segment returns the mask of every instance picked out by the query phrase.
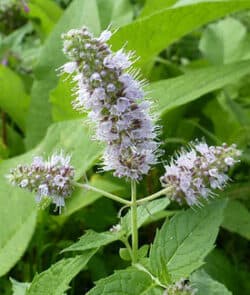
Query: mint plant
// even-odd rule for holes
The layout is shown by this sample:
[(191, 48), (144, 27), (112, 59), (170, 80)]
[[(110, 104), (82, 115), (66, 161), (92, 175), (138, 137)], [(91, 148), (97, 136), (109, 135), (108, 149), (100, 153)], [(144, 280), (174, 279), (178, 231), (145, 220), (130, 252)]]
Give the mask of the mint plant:
[[(120, 248), (120, 256), (132, 264), (128, 268), (117, 271), (112, 275), (97, 282), (95, 287), (88, 292), (89, 295), (106, 294), (135, 294), (192, 295), (201, 293), (199, 272), (194, 272), (201, 267), (207, 254), (212, 250), (221, 223), (226, 202), (217, 197), (217, 191), (223, 189), (230, 180), (229, 169), (239, 162), (240, 152), (235, 144), (229, 145), (208, 146), (206, 142), (195, 140), (170, 159), (161, 178), (162, 190), (139, 199), (137, 195), (137, 185), (157, 162), (162, 153), (158, 139), (159, 126), (155, 125), (150, 103), (145, 97), (145, 81), (139, 80), (139, 72), (133, 68), (133, 63), (137, 60), (132, 52), (126, 53), (125, 47), (116, 52), (112, 51), (108, 43), (112, 35), (110, 30), (103, 31), (99, 37), (94, 37), (85, 26), (81, 29), (73, 29), (63, 35), (63, 51), (70, 61), (60, 67), (61, 74), (67, 74), (74, 84), (73, 91), (75, 98), (72, 103), (74, 109), (80, 112), (87, 112), (88, 119), (95, 132), (94, 139), (104, 143), (102, 171), (111, 171), (115, 177), (124, 178), (130, 185), (130, 198), (124, 198), (84, 182), (75, 179), (75, 169), (70, 162), (71, 158), (62, 152), (52, 154), (46, 161), (39, 155), (35, 156), (31, 164), (21, 164), (11, 170), (7, 177), (12, 184), (36, 193), (36, 201), (43, 208), (50, 203), (54, 203), (60, 214), (67, 205), (67, 200), (76, 188), (96, 192), (128, 208), (128, 212), (120, 217), (120, 221), (108, 231), (99, 233), (90, 230), (77, 242), (67, 248), (62, 252), (80, 251), (82, 255), (60, 261), (43, 273), (35, 277), (33, 281), (26, 291), (28, 295), (45, 293), (56, 295), (63, 294), (67, 288), (67, 284), (100, 248), (120, 239), (125, 248)], [(176, 201), (181, 205), (192, 206), (188, 210), (180, 212), (166, 222), (157, 233), (150, 249), (147, 244), (140, 247), (138, 229), (149, 219), (152, 214), (161, 212), (171, 201)], [(227, 290), (222, 286), (222, 291), (226, 294)]]

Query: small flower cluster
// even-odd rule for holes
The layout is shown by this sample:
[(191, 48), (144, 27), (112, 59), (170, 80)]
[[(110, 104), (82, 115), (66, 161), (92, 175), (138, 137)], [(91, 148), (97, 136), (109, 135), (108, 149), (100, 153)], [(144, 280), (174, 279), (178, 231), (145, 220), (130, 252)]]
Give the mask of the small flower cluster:
[(0, 7), (0, 12), (4, 12), (14, 7), (16, 7), (20, 9), (19, 7), (21, 7), (23, 8), (25, 12), (29, 12), (29, 8), (25, 0), (1, 0)]
[(197, 291), (197, 290), (192, 288), (186, 280), (182, 279), (181, 280), (172, 285), (168, 286), (169, 287), (165, 290), (163, 295), (195, 295)]
[(10, 173), (7, 177), (11, 184), (27, 189), (32, 192), (36, 192), (36, 202), (41, 204), (48, 199), (57, 206), (55, 207), (59, 209), (59, 213), (61, 213), (61, 208), (65, 206), (65, 198), (68, 198), (72, 194), (73, 188), (74, 168), (70, 164), (70, 156), (65, 156), (62, 153), (58, 154), (54, 154), (46, 161), (41, 157), (34, 157), (31, 165), (20, 165), (10, 171)]
[(64, 52), (71, 61), (65, 64), (61, 68), (62, 72), (72, 75), (76, 85), (76, 98), (73, 102), (73, 107), (77, 110), (81, 112), (86, 110), (89, 111), (88, 117), (96, 126), (96, 139), (106, 143), (106, 149), (103, 156), (104, 162), (103, 170), (107, 171), (114, 170), (114, 175), (118, 177), (125, 177), (131, 179), (137, 180), (141, 178), (143, 174), (147, 174), (151, 165), (156, 164), (156, 152), (158, 145), (155, 141), (156, 135), (156, 128), (153, 124), (149, 113), (150, 103), (143, 99), (145, 94), (142, 89), (143, 82), (136, 80), (136, 73), (127, 70), (132, 66), (132, 53), (126, 54), (123, 49), (113, 53), (107, 43), (111, 36), (111, 32), (107, 30), (103, 31), (97, 39), (85, 28), (77, 30), (70, 30), (68, 33), (63, 35), (64, 45)]
[(197, 141), (190, 144), (190, 149), (187, 151), (183, 150), (177, 158), (173, 159), (169, 165), (165, 166), (165, 175), (161, 178), (161, 182), (164, 187), (168, 187), (171, 191), (169, 197), (181, 203), (186, 203), (191, 206), (199, 203), (199, 197), (206, 199), (213, 194), (212, 189), (223, 189), (229, 179), (227, 173), (230, 167), (232, 167), (238, 160), (238, 158), (241, 154), (234, 144), (230, 146), (224, 144), (221, 146), (209, 146), (204, 142), (199, 142)]

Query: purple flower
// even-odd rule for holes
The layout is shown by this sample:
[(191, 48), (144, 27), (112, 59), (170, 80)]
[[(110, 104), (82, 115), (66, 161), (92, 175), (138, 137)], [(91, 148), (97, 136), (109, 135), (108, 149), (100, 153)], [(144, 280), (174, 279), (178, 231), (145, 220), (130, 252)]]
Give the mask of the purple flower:
[(29, 165), (21, 165), (11, 170), (9, 175), (7, 177), (11, 184), (27, 189), (32, 192), (37, 193), (35, 198), (36, 202), (43, 206), (43, 202), (49, 200), (56, 205), (59, 210), (59, 213), (61, 213), (61, 208), (65, 206), (65, 198), (69, 198), (73, 191), (73, 179), (75, 174), (74, 169), (70, 164), (70, 156), (64, 156), (62, 152), (58, 154), (53, 154), (47, 161), (40, 157), (34, 157), (32, 163)]
[(171, 199), (173, 199), (181, 203), (186, 203), (189, 205), (199, 204), (200, 197), (206, 199), (213, 194), (213, 189), (223, 189), (229, 180), (227, 173), (230, 167), (236, 164), (241, 153), (236, 147), (236, 145), (227, 146), (226, 144), (219, 146), (209, 146), (204, 142), (199, 142), (190, 143), (190, 147), (189, 151), (182, 150), (178, 157), (171, 160), (170, 164), (165, 166), (166, 173), (161, 178), (161, 182), (164, 187), (169, 187), (171, 191), (169, 195)]
[(152, 121), (150, 114), (150, 103), (144, 100), (143, 82), (139, 81), (131, 72), (131, 67), (133, 63), (131, 53), (127, 53), (122, 49), (116, 52), (112, 52), (110, 46), (106, 43), (111, 36), (111, 31), (105, 30), (97, 39), (85, 28), (77, 30), (71, 30), (67, 33), (63, 35), (64, 45), (63, 51), (69, 57), (70, 61), (60, 68), (62, 72), (73, 76), (73, 80), (77, 85), (75, 89), (76, 98), (73, 102), (73, 107), (80, 112), (84, 111), (88, 111), (88, 118), (96, 125), (96, 139), (106, 143), (106, 148), (103, 157), (104, 164), (103, 169), (107, 171), (113, 170), (115, 176), (138, 180), (149, 171), (150, 167), (156, 163), (156, 153), (158, 146), (156, 142), (156, 129)]

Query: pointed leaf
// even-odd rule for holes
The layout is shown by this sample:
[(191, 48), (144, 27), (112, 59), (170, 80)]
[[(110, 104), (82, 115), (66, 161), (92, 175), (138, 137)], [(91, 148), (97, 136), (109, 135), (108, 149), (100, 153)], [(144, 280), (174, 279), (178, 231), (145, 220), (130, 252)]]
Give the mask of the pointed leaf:
[(225, 6), (225, 1), (217, 1), (200, 3), (183, 6), (162, 8), (161, 10), (157, 10), (154, 14), (139, 19), (119, 29), (112, 39), (113, 48), (116, 50), (121, 48), (125, 42), (128, 42), (126, 48), (135, 51), (140, 58), (138, 62), (141, 65), (148, 61), (172, 43), (181, 37), (191, 32), (197, 28), (216, 19), (220, 18), (230, 13), (250, 8), (250, 1), (236, 0), (228, 0)]
[(198, 70), (192, 71), (176, 78), (168, 79), (153, 83), (148, 87), (151, 97), (157, 98), (157, 102), (156, 106), (159, 111), (159, 115), (163, 115), (170, 110), (192, 101), (207, 93), (221, 88), (230, 83), (234, 82), (250, 72), (250, 60), (226, 65), (213, 67), (213, 66)]
[(68, 285), (71, 280), (85, 267), (91, 257), (96, 253), (96, 249), (84, 252), (81, 256), (77, 256), (73, 258), (64, 259), (51, 266), (49, 269), (35, 276), (29, 288), (26, 293), (26, 295), (61, 295), (68, 290), (69, 286)]
[(223, 211), (227, 202), (220, 200), (196, 210), (191, 208), (174, 216), (170, 221), (166, 221), (161, 230), (157, 232), (155, 239), (150, 252), (150, 260), (152, 271), (158, 276), (162, 271), (162, 267), (166, 264), (168, 275), (165, 280), (169, 280), (169, 275), (174, 282), (182, 278), (188, 277), (193, 271), (201, 266), (206, 255), (212, 250), (223, 216)]

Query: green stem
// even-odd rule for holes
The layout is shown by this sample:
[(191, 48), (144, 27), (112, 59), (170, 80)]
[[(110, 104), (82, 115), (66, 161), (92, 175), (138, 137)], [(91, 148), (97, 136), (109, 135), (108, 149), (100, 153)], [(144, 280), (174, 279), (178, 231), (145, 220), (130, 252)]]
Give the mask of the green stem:
[(133, 256), (132, 249), (126, 237), (125, 237), (120, 240), (123, 242), (127, 249), (132, 260), (133, 260)]
[(133, 181), (131, 183), (131, 224), (132, 230), (132, 252), (133, 256), (132, 258), (132, 262), (135, 263), (137, 262), (137, 258), (138, 254), (137, 255), (138, 249), (138, 238), (137, 219), (137, 211), (136, 192), (136, 183), (137, 182)]
[(136, 203), (138, 205), (140, 205), (144, 203), (152, 200), (158, 198), (158, 197), (166, 194), (171, 191), (172, 188), (170, 187), (166, 187), (168, 188), (165, 188), (159, 191), (158, 192), (151, 195), (147, 197), (137, 200)]
[(123, 204), (130, 206), (131, 204), (131, 202), (129, 201), (112, 194), (107, 192), (103, 190), (92, 186), (88, 184), (82, 184), (75, 182), (77, 183), (74, 183), (75, 186), (89, 190), (99, 193), (104, 196), (108, 198)]

